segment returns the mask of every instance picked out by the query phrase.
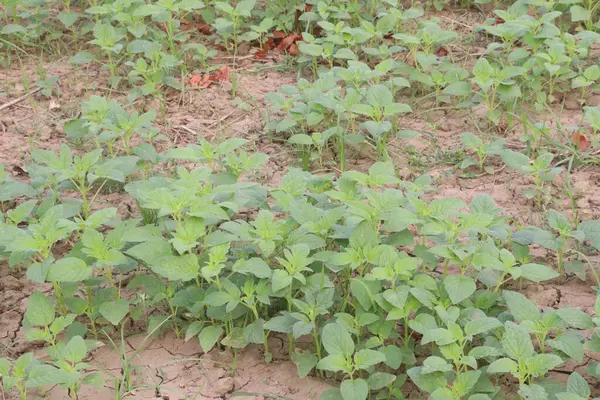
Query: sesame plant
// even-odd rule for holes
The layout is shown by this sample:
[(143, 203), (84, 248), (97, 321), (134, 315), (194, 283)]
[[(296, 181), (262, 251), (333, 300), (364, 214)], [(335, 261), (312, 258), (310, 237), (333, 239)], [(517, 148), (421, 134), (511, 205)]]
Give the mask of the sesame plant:
[[(22, 74), (24, 95), (1, 105), (2, 110), (51, 112), (60, 143), (27, 135), (30, 151), (0, 167), (0, 258), (7, 273), (35, 287), (26, 304), (19, 339), (38, 347), (33, 353), (0, 349), (0, 377), (4, 394), (22, 399), (52, 396), (81, 399), (87, 386), (109, 388), (119, 400), (148, 385), (136, 371), (135, 360), (146, 341), (172, 332), (176, 341), (191, 342), (214, 360), (230, 356), (226, 374), (235, 376), (238, 358), (257, 348), (265, 363), (292, 362), (300, 377), (327, 380), (331, 387), (315, 395), (318, 400), (357, 400), (423, 398), (438, 400), (587, 399), (600, 395), (591, 378), (600, 378), (600, 366), (587, 355), (600, 351), (600, 306), (597, 254), (600, 249), (600, 221), (593, 205), (593, 191), (600, 126), (597, 3), (591, 0), (441, 1), (403, 3), (395, 0), (295, 0), (257, 1), (137, 0), (33, 1), (5, 0), (0, 38), (1, 64)], [(103, 371), (94, 365), (94, 350), (109, 343), (122, 363), (119, 371)], [(573, 308), (561, 284), (580, 283), (596, 299), (594, 304)], [(512, 189), (512, 177), (522, 175), (522, 190), (508, 201), (493, 199), (494, 188)], [(557, 304), (536, 303), (530, 293), (557, 287)], [(286, 84), (253, 88), (247, 81), (261, 82), (272, 73), (289, 76)], [(64, 106), (64, 95), (74, 83), (85, 83), (75, 107)], [(81, 73), (73, 77), (49, 72), (48, 58)], [(143, 332), (143, 344), (129, 353), (126, 336)], [(38, 75), (31, 82), (25, 61), (35, 54)], [(0, 119), (0, 136), (22, 121)], [(221, 100), (231, 102), (236, 116), (220, 115)], [(585, 189), (571, 183), (576, 173), (586, 173)], [(414, 146), (418, 140), (434, 147), (435, 156)], [(445, 12), (459, 8), (475, 22)], [(0, 95), (12, 96), (14, 88), (2, 86)], [(273, 337), (284, 345), (273, 349)], [(210, 107), (211, 120), (201, 116)]]

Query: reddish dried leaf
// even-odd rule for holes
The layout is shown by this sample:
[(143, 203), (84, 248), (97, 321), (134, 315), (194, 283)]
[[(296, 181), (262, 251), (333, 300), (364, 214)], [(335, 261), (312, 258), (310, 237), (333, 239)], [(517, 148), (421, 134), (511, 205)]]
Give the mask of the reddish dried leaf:
[(281, 31), (274, 31), (272, 35), (273, 38), (276, 39), (282, 39), (286, 37), (288, 35)]
[(505, 23), (505, 20), (503, 18), (497, 17), (495, 19), (494, 25), (499, 25)]
[(577, 145), (580, 151), (585, 151), (589, 148), (591, 144), (590, 142), (585, 135), (577, 131), (575, 131), (572, 136), (572, 139), (573, 143)]
[(211, 25), (206, 23), (206, 21), (202, 18), (200, 18), (200, 20), (197, 26), (198, 31), (204, 34), (208, 35), (212, 33), (212, 27)]
[(189, 31), (191, 28), (191, 24), (189, 22), (185, 21), (181, 21), (180, 26), (180, 30), (183, 31)]
[(274, 49), (276, 46), (272, 38), (269, 38), (265, 44), (263, 45), (263, 49), (270, 50)]
[(214, 79), (211, 80), (215, 81), (225, 81), (227, 80), (229, 75), (230, 67), (226, 66), (221, 67), (215, 71), (213, 71), (214, 75)]
[(449, 54), (449, 50), (445, 47), (443, 46), (441, 46), (436, 49), (436, 55), (438, 58), (447, 56)]
[(305, 12), (310, 12), (312, 9), (313, 5), (311, 4), (305, 4)]
[(192, 75), (189, 79), (189, 84), (192, 86), (196, 86), (200, 84), (203, 80), (203, 76), (196, 75)]
[(296, 38), (296, 34), (290, 34), (285, 38), (281, 41), (277, 47), (277, 50), (282, 51), (283, 51), (287, 50), (290, 45), (295, 42)]
[(297, 43), (292, 43), (288, 49), (289, 54), (293, 56), (297, 56), (299, 54), (299, 50), (297, 45), (295, 44)]
[(265, 59), (268, 54), (269, 50), (267, 48), (263, 48), (263, 49), (258, 51), (254, 54), (254, 58), (257, 59)]
[(190, 85), (196, 87), (203, 88), (207, 88), (211, 86), (215, 82), (227, 81), (230, 69), (228, 66), (223, 66), (218, 69), (210, 72), (202, 74), (201, 76), (197, 75), (192, 75), (189, 80)]

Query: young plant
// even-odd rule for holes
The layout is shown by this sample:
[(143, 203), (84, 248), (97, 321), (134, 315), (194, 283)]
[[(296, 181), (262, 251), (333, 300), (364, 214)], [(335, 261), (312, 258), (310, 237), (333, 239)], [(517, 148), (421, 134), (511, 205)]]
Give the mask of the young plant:
[(477, 165), (480, 172), (484, 171), (490, 174), (494, 172), (492, 166), (486, 166), (485, 163), (489, 155), (500, 155), (503, 150), (503, 146), (504, 140), (500, 139), (490, 142), (485, 142), (480, 138), (470, 132), (466, 132), (461, 135), (464, 146), (472, 151), (476, 156), (476, 160), (470, 157), (464, 159), (460, 166), (461, 169), (465, 169), (473, 165)]
[(553, 154), (546, 152), (539, 155), (534, 159), (530, 160), (526, 155), (512, 150), (505, 150), (500, 154), (503, 160), (509, 168), (517, 169), (525, 175), (532, 175), (535, 186), (534, 190), (528, 189), (525, 194), (530, 197), (535, 197), (537, 205), (541, 208), (546, 192), (545, 184), (554, 180), (554, 178), (562, 172), (563, 167), (552, 167)]

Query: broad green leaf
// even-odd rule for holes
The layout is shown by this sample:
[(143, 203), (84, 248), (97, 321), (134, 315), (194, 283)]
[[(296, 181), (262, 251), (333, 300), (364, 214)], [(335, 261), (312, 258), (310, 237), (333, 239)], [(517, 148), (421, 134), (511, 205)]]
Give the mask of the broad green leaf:
[(296, 350), (291, 357), (292, 361), (296, 364), (299, 378), (301, 379), (305, 378), (312, 369), (317, 365), (318, 359), (316, 355), (309, 351), (302, 351)]
[(246, 326), (243, 331), (245, 340), (248, 343), (260, 344), (264, 343), (264, 320), (260, 318), (252, 323)]
[(38, 291), (34, 291), (28, 301), (28, 305), (24, 317), (32, 326), (49, 326), (55, 319), (55, 314), (54, 305), (51, 299), (47, 297)]
[(528, 263), (520, 266), (522, 273), (522, 277), (530, 280), (536, 282), (540, 282), (552, 279), (558, 277), (559, 275), (556, 271), (545, 265), (534, 263)]
[(471, 391), (476, 384), (480, 377), (482, 372), (480, 371), (467, 371), (461, 373), (457, 375), (452, 385), (454, 391), (458, 392), (460, 396), (464, 396)]
[(293, 327), (297, 320), (289, 314), (284, 313), (284, 315), (276, 316), (272, 318), (264, 324), (264, 329), (277, 332), (284, 333), (293, 333)]
[(585, 378), (577, 372), (573, 372), (569, 377), (567, 387), (567, 391), (575, 394), (587, 400), (591, 395), (590, 387)]
[(506, 165), (510, 168), (521, 170), (522, 168), (530, 165), (530, 161), (529, 157), (521, 153), (510, 150), (504, 150), (501, 154), (501, 156)]
[(586, 313), (579, 308), (569, 307), (563, 307), (556, 310), (557, 315), (566, 323), (570, 326), (579, 329), (590, 329), (593, 325), (591, 316)]
[(348, 370), (348, 368), (345, 356), (341, 354), (331, 354), (321, 359), (316, 366), (319, 369), (335, 372)]
[(549, 371), (562, 364), (563, 364), (563, 360), (559, 356), (552, 354), (537, 354), (526, 359), (527, 369), (528, 371), (535, 376), (543, 376)]
[(371, 292), (369, 288), (361, 279), (357, 278), (353, 278), (350, 283), (351, 293), (365, 310), (368, 311), (372, 308), (372, 296)]
[(570, 8), (571, 19), (573, 22), (582, 21), (586, 21), (590, 19), (591, 17), (591, 12), (583, 7), (579, 5), (575, 5)]
[(528, 331), (523, 327), (511, 322), (506, 322), (505, 327), (506, 329), (502, 338), (502, 346), (507, 355), (513, 359), (518, 360), (530, 357), (534, 354), (534, 349), (532, 341)]
[(204, 353), (208, 353), (215, 345), (220, 337), (223, 333), (223, 329), (222, 326), (216, 325), (209, 325), (202, 330), (198, 336), (200, 345)]
[(464, 330), (465, 334), (474, 336), (475, 335), (480, 334), (499, 327), (504, 326), (498, 319), (490, 317), (481, 317), (470, 321), (465, 325)]
[(476, 285), (473, 279), (464, 276), (452, 275), (448, 275), (444, 281), (444, 286), (453, 304), (457, 304), (470, 297), (474, 293), (476, 289)]
[(122, 299), (117, 299), (117, 300), (106, 302), (101, 304), (99, 308), (100, 314), (113, 325), (118, 325), (127, 314), (129, 311), (129, 301)]
[(527, 384), (522, 384), (518, 393), (526, 400), (547, 400), (549, 397), (546, 391), (542, 386), (535, 384), (525, 385)]
[(368, 369), (370, 366), (378, 364), (386, 360), (386, 356), (382, 353), (378, 351), (374, 350), (367, 349), (363, 349), (355, 353), (354, 358), (354, 363), (356, 368), (361, 369)]
[(340, 325), (336, 323), (332, 323), (325, 326), (322, 331), (322, 343), (324, 347), (329, 354), (341, 354), (347, 357), (354, 353), (354, 343), (349, 333)]
[(83, 360), (87, 353), (87, 348), (86, 344), (84, 340), (81, 336), (74, 336), (63, 348), (61, 353), (65, 360), (69, 361), (71, 363), (77, 363)]
[(540, 319), (541, 315), (537, 308), (536, 304), (528, 299), (520, 293), (504, 290), (503, 296), (511, 313), (517, 321), (536, 321)]
[(73, 257), (65, 257), (50, 265), (46, 279), (47, 280), (53, 282), (80, 282), (90, 278), (93, 273), (93, 269), (86, 264), (83, 260)]
[(150, 264), (150, 268), (156, 273), (172, 281), (180, 280), (184, 282), (195, 279), (199, 273), (199, 266), (197, 256), (194, 254), (187, 254), (180, 256), (173, 256), (171, 255), (160, 258), (153, 263)]
[(27, 388), (35, 388), (48, 385), (54, 385), (67, 382), (68, 378), (68, 372), (57, 368), (51, 365), (43, 364), (33, 366), (29, 372), (26, 383)]
[(498, 360), (497, 360), (490, 364), (487, 369), (487, 373), (493, 374), (494, 373), (509, 373), (518, 371), (518, 366), (516, 362), (508, 358), (503, 358)]
[(321, 394), (318, 400), (344, 400), (339, 390), (335, 389), (328, 389)]
[(426, 374), (422, 373), (423, 367), (415, 367), (408, 370), (407, 373), (413, 383), (417, 386), (423, 391), (427, 393), (432, 393), (439, 388), (447, 386), (447, 380), (442, 372), (437, 372)]
[(344, 400), (366, 400), (369, 392), (367, 381), (363, 379), (357, 379), (351, 380), (346, 378), (342, 383), (340, 387), (340, 391)]
[(367, 380), (367, 385), (368, 383), (369, 390), (379, 390), (389, 386), (394, 383), (396, 379), (396, 375), (384, 372), (377, 372), (370, 374)]
[(584, 345), (582, 339), (578, 333), (574, 332), (567, 332), (562, 334), (561, 334), (555, 338), (547, 340), (546, 343), (551, 347), (564, 353), (571, 358), (579, 362), (583, 362), (584, 358)]

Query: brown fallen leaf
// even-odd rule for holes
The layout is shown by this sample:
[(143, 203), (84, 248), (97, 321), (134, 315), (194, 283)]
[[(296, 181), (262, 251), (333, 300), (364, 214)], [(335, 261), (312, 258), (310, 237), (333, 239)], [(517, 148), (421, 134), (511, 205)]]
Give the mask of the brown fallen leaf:
[(229, 73), (230, 69), (228, 66), (223, 66), (215, 70), (205, 73), (201, 75), (192, 75), (189, 79), (189, 84), (192, 86), (202, 88), (206, 88), (210, 87), (213, 83), (218, 82), (222, 82), (228, 80)]
[(589, 140), (588, 140), (586, 136), (578, 131), (575, 131), (572, 136), (572, 139), (573, 143), (577, 145), (580, 151), (585, 151), (589, 148), (591, 144)]

